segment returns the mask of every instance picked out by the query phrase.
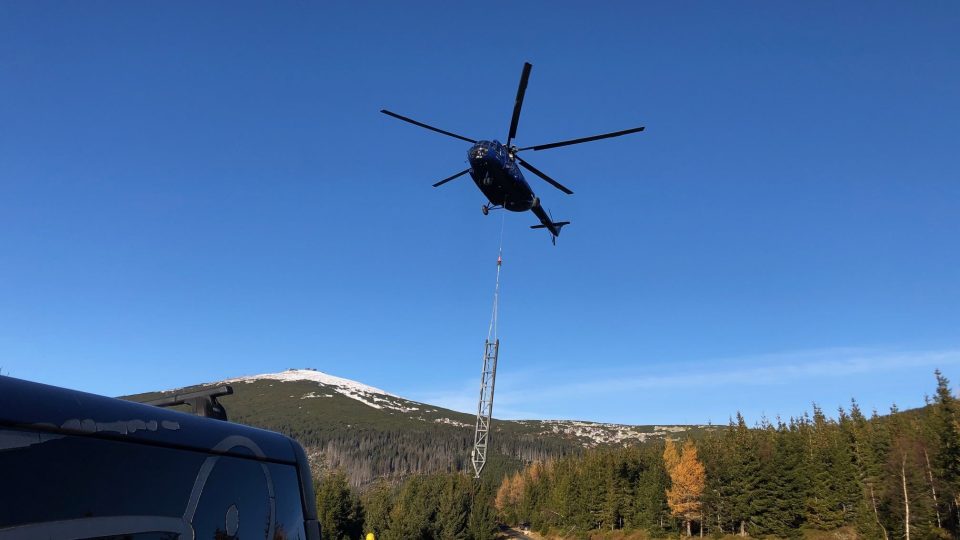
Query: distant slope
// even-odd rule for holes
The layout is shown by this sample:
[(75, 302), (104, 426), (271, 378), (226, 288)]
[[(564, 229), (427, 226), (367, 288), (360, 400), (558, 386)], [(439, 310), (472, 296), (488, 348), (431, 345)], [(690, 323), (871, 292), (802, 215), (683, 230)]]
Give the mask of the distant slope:
[[(307, 369), (295, 370), (236, 378), (193, 386), (189, 390), (231, 383), (236, 393), (221, 399), (232, 421), (278, 431), (297, 438), (318, 466), (346, 469), (354, 485), (362, 486), (382, 477), (391, 478), (426, 472), (465, 470), (469, 469), (475, 416), (407, 399), (358, 382)], [(696, 435), (709, 426), (637, 426), (576, 421), (494, 420), (488, 466), (492, 477), (519, 467), (521, 463), (578, 453), (595, 446), (636, 444), (665, 436)], [(175, 390), (125, 396), (132, 401), (152, 400)]]

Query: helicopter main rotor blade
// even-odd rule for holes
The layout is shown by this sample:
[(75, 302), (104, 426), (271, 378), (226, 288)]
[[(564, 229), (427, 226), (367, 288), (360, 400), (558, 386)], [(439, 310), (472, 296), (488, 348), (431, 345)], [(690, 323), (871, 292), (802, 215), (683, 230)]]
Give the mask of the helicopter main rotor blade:
[(516, 151), (531, 150), (536, 151), (576, 144), (584, 143), (607, 138), (616, 137), (642, 131), (646, 128), (644, 126), (630, 129), (593, 136), (570, 140), (546, 144), (521, 148)]
[(392, 112), (382, 108), (380, 112), (398, 119), (427, 129), (436, 132), (452, 137), (475, 144), (477, 141), (451, 132), (443, 130), (398, 114)]
[(573, 194), (573, 192), (558, 182), (554, 180), (518, 156), (514, 156), (519, 164), (527, 169), (561, 191), (567, 194)]
[(525, 61), (520, 81), (517, 94), (507, 141), (507, 147), (509, 147), (513, 139), (516, 135), (520, 114), (529, 77), (532, 67), (531, 63)]
[(455, 174), (440, 181), (432, 185), (434, 188), (438, 187), (465, 174), (471, 170), (469, 168), (465, 170)]

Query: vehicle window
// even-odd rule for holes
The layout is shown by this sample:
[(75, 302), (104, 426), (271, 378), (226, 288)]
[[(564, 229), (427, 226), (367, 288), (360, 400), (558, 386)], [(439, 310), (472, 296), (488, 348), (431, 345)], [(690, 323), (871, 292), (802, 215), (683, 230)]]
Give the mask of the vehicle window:
[(0, 529), (24, 524), (117, 516), (154, 516), (177, 518), (182, 516), (198, 471), (205, 458), (205, 454), (145, 445), (84, 437), (49, 435), (29, 431), (0, 429), (0, 469), (3, 479), (0, 495)]
[(207, 540), (261, 539), (272, 540), (305, 540), (303, 512), (297, 472), (294, 466), (220, 455), (95, 438), (40, 434), (28, 431), (0, 429), (0, 469), (3, 473), (3, 487), (0, 491), (0, 538), (82, 538), (92, 540), (169, 540), (193, 538)]
[(296, 469), (292, 466), (277, 464), (269, 464), (277, 495), (276, 516), (277, 525), (274, 540), (307, 540), (303, 525), (304, 521), (303, 508), (300, 496), (300, 485)]
[(272, 538), (275, 521), (274, 491), (269, 468), (259, 462), (237, 458), (219, 457), (212, 469), (199, 500), (193, 520), (193, 525), (197, 539), (222, 540), (237, 538)]

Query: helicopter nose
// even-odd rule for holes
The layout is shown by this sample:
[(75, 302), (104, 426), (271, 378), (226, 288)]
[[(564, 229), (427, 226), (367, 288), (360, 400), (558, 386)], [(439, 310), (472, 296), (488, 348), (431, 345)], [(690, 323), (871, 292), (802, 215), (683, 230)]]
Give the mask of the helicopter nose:
[(487, 155), (488, 149), (482, 146), (477, 145), (471, 148), (467, 156), (472, 159), (483, 159)]

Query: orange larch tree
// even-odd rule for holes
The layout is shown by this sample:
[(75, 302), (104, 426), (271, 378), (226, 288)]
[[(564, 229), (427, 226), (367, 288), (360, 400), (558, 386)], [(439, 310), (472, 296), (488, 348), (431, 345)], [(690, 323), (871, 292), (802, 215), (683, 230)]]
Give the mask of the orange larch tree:
[(701, 496), (705, 487), (705, 470), (697, 455), (697, 450), (692, 440), (688, 439), (679, 455), (673, 442), (668, 439), (664, 453), (664, 463), (671, 481), (671, 487), (666, 490), (667, 501), (673, 515), (684, 519), (688, 537), (691, 535), (691, 522), (701, 518)]

